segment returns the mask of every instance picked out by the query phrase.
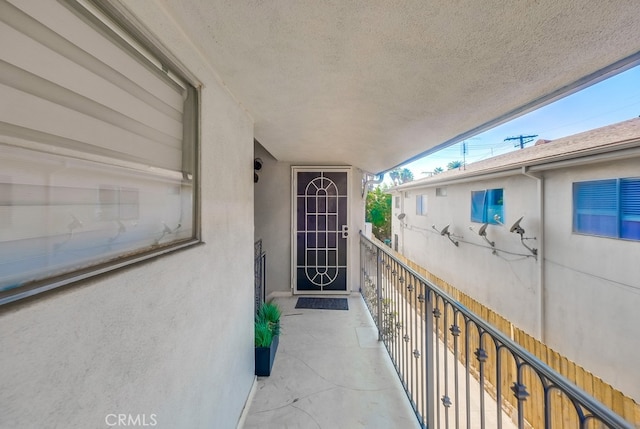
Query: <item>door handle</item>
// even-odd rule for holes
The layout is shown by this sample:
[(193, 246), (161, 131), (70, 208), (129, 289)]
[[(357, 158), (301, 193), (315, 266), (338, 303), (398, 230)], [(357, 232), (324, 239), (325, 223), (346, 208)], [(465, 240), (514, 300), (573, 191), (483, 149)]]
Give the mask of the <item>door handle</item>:
[(348, 229), (349, 231), (349, 229), (348, 225), (342, 225), (341, 229), (342, 237), (343, 238), (347, 238), (349, 234)]

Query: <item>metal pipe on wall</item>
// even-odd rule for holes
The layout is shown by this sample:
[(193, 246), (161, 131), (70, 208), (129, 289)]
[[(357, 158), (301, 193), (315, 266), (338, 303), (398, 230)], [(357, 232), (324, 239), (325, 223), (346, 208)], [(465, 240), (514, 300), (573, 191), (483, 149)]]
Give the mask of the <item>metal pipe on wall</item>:
[(539, 231), (537, 235), (538, 245), (538, 252), (537, 256), (538, 266), (538, 303), (539, 329), (538, 335), (541, 342), (546, 343), (546, 312), (545, 297), (546, 293), (545, 276), (545, 261), (544, 240), (545, 234), (544, 199), (545, 195), (544, 188), (544, 176), (541, 174), (532, 174), (526, 166), (522, 166), (522, 174), (527, 177), (534, 179), (537, 183), (537, 190), (539, 217)]

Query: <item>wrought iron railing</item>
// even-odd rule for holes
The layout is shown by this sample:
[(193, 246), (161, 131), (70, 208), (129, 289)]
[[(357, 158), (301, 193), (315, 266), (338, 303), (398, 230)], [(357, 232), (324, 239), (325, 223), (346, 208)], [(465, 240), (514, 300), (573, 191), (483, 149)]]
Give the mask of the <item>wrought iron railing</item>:
[(361, 292), (378, 329), (379, 339), (384, 342), (420, 424), (426, 428), (509, 428), (599, 428), (603, 427), (632, 429), (632, 425), (563, 377), (530, 353), (395, 257), (391, 249), (360, 236)]
[(260, 239), (254, 243), (254, 309), (257, 314), (258, 309), (265, 300), (266, 296), (266, 254), (263, 250), (262, 243), (262, 239)]

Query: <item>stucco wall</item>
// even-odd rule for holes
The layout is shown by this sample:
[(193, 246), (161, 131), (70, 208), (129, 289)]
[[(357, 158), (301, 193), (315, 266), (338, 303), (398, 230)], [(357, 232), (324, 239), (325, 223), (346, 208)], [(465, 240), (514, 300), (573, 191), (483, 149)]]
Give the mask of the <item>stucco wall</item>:
[[(259, 144), (255, 144), (255, 156), (263, 159), (263, 166), (259, 173), (259, 181), (255, 186), (255, 240), (262, 238), (267, 260), (267, 295), (274, 292), (292, 292), (292, 284), (291, 261), (292, 256), (291, 241), (291, 166), (299, 164), (277, 161)], [(359, 291), (359, 231), (364, 229), (364, 211), (365, 201), (361, 193), (361, 185), (362, 171), (353, 167), (351, 171), (350, 208), (349, 256), (351, 263), (349, 274), (349, 285), (351, 291)]]
[(547, 344), (557, 350), (633, 398), (640, 401), (640, 373), (635, 365), (640, 354), (640, 337), (638, 329), (640, 325), (640, 242), (576, 234), (572, 232), (572, 183), (578, 181), (631, 177), (638, 177), (640, 173), (638, 158), (614, 163), (606, 163), (546, 172), (546, 202), (545, 206), (546, 252), (545, 268), (548, 329)]
[(254, 185), (255, 189), (254, 219), (255, 225), (255, 239), (263, 239), (263, 249), (266, 253), (267, 269), (266, 277), (267, 285), (267, 295), (274, 292), (291, 292), (291, 167), (289, 163), (277, 162), (261, 145), (255, 144), (255, 156), (263, 159), (263, 166), (259, 173), (259, 181)]
[(202, 235), (204, 244), (68, 287), (0, 310), (0, 404), (0, 428), (108, 428), (104, 418), (109, 414), (145, 415), (148, 424), (153, 413), (158, 428), (235, 428), (253, 381), (253, 185), (252, 181), (253, 123), (241, 106), (233, 99), (176, 24), (156, 2), (129, 2), (130, 7), (160, 39), (202, 82)]
[[(431, 272), (509, 319), (518, 326), (536, 335), (538, 331), (540, 314), (534, 310), (538, 305), (538, 290), (537, 263), (534, 258), (526, 256), (528, 252), (520, 243), (518, 234), (509, 233), (509, 226), (521, 216), (526, 216), (522, 223), (528, 236), (537, 236), (539, 219), (536, 197), (536, 181), (523, 176), (507, 178), (489, 180), (446, 186), (447, 196), (436, 196), (436, 187), (413, 189), (402, 192), (402, 210), (406, 215), (403, 226), (396, 216), (401, 211), (394, 208), (393, 234), (398, 234), (400, 241), (399, 249), (406, 257), (419, 263)], [(488, 225), (487, 238), (495, 243), (497, 254), (493, 254), (489, 245), (477, 233), (481, 225), (470, 220), (471, 191), (504, 188), (504, 225)], [(427, 216), (416, 215), (416, 195), (427, 195)], [(459, 242), (458, 247), (433, 229), (432, 224), (440, 231), (448, 224), (453, 239)], [(531, 245), (537, 247), (536, 242), (532, 240)]]

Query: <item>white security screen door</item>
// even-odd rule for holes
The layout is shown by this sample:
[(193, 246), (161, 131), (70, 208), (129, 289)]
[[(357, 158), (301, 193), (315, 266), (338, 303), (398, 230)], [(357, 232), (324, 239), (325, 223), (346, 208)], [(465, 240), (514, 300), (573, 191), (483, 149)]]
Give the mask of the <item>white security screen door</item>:
[(348, 207), (349, 169), (308, 168), (294, 167), (293, 172), (293, 264), (294, 293), (339, 293), (348, 291), (347, 285), (348, 223), (349, 205)]

